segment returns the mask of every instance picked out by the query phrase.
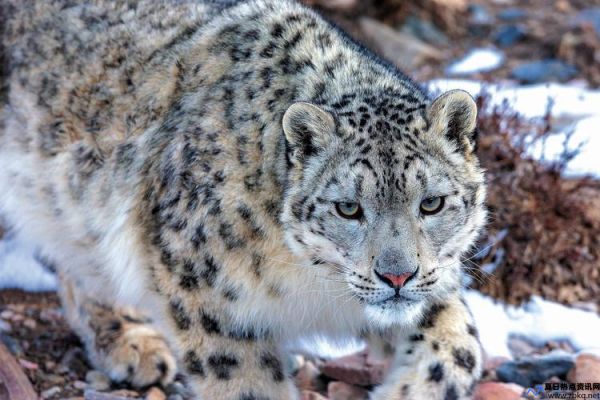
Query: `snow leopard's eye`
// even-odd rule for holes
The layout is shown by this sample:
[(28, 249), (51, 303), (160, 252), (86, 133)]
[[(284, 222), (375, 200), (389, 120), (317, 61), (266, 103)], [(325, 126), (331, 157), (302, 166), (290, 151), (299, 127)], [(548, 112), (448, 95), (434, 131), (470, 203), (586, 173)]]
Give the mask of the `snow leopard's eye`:
[(361, 207), (359, 203), (351, 202), (339, 202), (335, 204), (336, 210), (341, 217), (348, 219), (359, 219), (363, 215)]
[(433, 197), (427, 198), (422, 201), (420, 205), (420, 210), (423, 215), (431, 215), (439, 213), (443, 209), (445, 202), (445, 196), (439, 196), (437, 197)]

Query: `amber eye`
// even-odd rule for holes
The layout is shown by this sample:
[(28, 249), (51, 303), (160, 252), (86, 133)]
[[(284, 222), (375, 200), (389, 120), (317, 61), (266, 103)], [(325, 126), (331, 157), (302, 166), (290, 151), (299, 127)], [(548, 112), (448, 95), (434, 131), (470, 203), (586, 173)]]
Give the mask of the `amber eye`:
[(443, 209), (445, 201), (445, 197), (441, 196), (436, 197), (431, 197), (423, 200), (420, 205), (420, 209), (422, 214), (427, 215), (431, 215), (439, 213)]
[(359, 219), (362, 215), (362, 209), (359, 203), (349, 202), (340, 202), (335, 204), (336, 210), (341, 217), (348, 219)]

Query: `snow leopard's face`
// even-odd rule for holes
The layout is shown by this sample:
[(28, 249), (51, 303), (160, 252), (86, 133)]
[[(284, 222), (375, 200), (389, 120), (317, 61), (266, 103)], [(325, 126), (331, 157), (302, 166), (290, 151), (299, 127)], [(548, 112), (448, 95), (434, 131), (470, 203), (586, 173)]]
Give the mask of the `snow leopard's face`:
[(343, 281), (350, 295), (364, 304), (367, 315), (374, 322), (384, 326), (393, 323), (412, 323), (431, 300), (444, 298), (461, 286), (461, 257), (473, 242), (485, 220), (483, 176), (473, 155), (472, 136), (475, 128), (476, 106), (468, 94), (457, 91), (442, 96), (429, 106), (400, 103), (361, 104), (356, 113), (327, 112), (308, 103), (299, 103), (290, 107), (284, 118), (284, 128), (291, 152), (292, 166), (283, 217), (288, 244), (296, 254), (312, 261), (316, 268), (326, 268), (328, 279)]

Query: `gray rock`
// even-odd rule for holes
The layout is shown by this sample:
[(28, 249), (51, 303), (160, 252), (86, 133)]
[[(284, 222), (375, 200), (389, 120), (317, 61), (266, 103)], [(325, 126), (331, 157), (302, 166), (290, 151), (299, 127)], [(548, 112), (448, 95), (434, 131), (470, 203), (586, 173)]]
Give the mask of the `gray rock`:
[(496, 375), (500, 381), (510, 383), (515, 383), (525, 387), (533, 387), (538, 384), (542, 384), (549, 381), (553, 376), (565, 380), (567, 374), (575, 364), (572, 356), (566, 355), (550, 353), (540, 357), (530, 357), (517, 361), (509, 361), (502, 364), (496, 369)]
[(598, 36), (600, 37), (600, 7), (591, 7), (593, 8), (588, 8), (581, 11), (574, 17), (573, 24), (578, 25), (589, 24), (593, 26)]
[(498, 46), (503, 47), (507, 47), (512, 45), (524, 39), (527, 35), (527, 31), (525, 27), (518, 25), (512, 25), (508, 25), (502, 26), (495, 32), (493, 40)]
[(430, 44), (445, 46), (449, 44), (449, 40), (447, 36), (431, 22), (419, 18), (411, 15), (405, 19), (404, 24), (400, 27), (400, 31), (414, 36)]
[(528, 12), (523, 9), (518, 7), (511, 7), (501, 11), (497, 14), (498, 18), (504, 21), (512, 22), (524, 19), (528, 16)]
[(579, 71), (573, 66), (559, 60), (553, 59), (548, 59), (546, 60), (534, 61), (516, 66), (511, 72), (512, 77), (522, 82), (531, 84), (552, 81), (558, 81), (563, 82), (575, 78)]
[(494, 23), (494, 17), (489, 13), (488, 9), (484, 6), (476, 4), (469, 5), (469, 31), (473, 34), (479, 36), (487, 35), (490, 31)]
[(359, 25), (365, 38), (376, 46), (382, 56), (392, 62), (400, 68), (404, 70), (412, 70), (418, 67), (428, 60), (434, 60), (438, 61), (442, 59), (442, 55), (439, 50), (411, 35), (396, 30), (374, 19), (367, 17), (359, 18)]

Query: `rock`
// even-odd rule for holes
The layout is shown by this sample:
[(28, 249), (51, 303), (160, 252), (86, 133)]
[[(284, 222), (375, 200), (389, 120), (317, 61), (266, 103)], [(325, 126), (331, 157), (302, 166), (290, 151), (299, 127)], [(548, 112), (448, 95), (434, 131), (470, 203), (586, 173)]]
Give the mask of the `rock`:
[(555, 59), (549, 59), (545, 60), (537, 61), (522, 64), (514, 68), (511, 72), (512, 77), (522, 82), (531, 84), (552, 81), (558, 81), (563, 82), (572, 79), (578, 74), (578, 70), (574, 66)]
[(18, 340), (17, 340), (11, 336), (2, 332), (0, 332), (0, 342), (1, 342), (7, 347), (11, 354), (15, 356), (15, 357), (19, 357), (23, 355), (24, 354), (23, 349), (20, 344)]
[(39, 369), (39, 365), (36, 363), (29, 361), (25, 359), (19, 358), (18, 361), (22, 368), (23, 367), (24, 369), (33, 370), (37, 370)]
[(330, 382), (327, 389), (328, 399), (333, 400), (364, 400), (368, 398), (368, 392), (364, 389), (353, 386), (343, 382)]
[(573, 18), (573, 24), (578, 26), (585, 25), (590, 25), (594, 27), (595, 32), (600, 38), (600, 7), (591, 7), (593, 8), (588, 8), (581, 11)]
[(524, 357), (533, 355), (539, 348), (532, 343), (524, 337), (518, 336), (511, 336), (508, 341), (507, 345), (512, 355), (515, 359), (519, 359)]
[(47, 399), (52, 397), (57, 394), (61, 391), (61, 388), (57, 386), (55, 386), (41, 392), (40, 395), (42, 399)]
[(300, 400), (326, 400), (328, 399), (324, 397), (318, 393), (310, 391), (302, 391), (301, 393)]
[(333, 379), (356, 385), (363, 386), (375, 385), (382, 382), (385, 371), (385, 365), (383, 362), (374, 364), (367, 362), (367, 357), (366, 352), (359, 353), (343, 357), (325, 362), (320, 371), (325, 375)]
[(36, 328), (37, 326), (37, 324), (35, 320), (31, 318), (27, 318), (23, 321), (23, 325), (28, 328), (32, 330)]
[(165, 389), (166, 394), (169, 396), (169, 400), (172, 395), (178, 395), (184, 397), (186, 397), (191, 395), (188, 390), (183, 383), (176, 381), (168, 385)]
[(524, 19), (528, 16), (528, 12), (523, 9), (518, 7), (511, 7), (505, 9), (501, 11), (497, 14), (498, 18), (504, 21), (512, 22)]
[(500, 27), (495, 33), (493, 39), (496, 44), (501, 47), (507, 47), (512, 45), (524, 39), (527, 35), (527, 31), (525, 27), (518, 25), (506, 25)]
[(374, 44), (382, 56), (392, 62), (400, 68), (406, 70), (412, 70), (423, 64), (427, 60), (442, 60), (441, 52), (435, 48), (406, 33), (396, 31), (388, 26), (372, 18), (364, 17), (359, 20), (359, 24), (363, 34), (366, 39)]
[[(84, 399), (87, 400), (130, 400), (133, 398), (138, 398), (128, 395), (128, 393), (120, 393), (123, 392), (130, 392), (128, 391), (118, 391), (109, 393), (101, 392), (96, 391), (91, 389), (89, 389), (84, 392)], [(131, 392), (134, 393), (136, 392)]]
[(305, 359), (302, 355), (296, 354), (291, 354), (286, 357), (286, 369), (290, 374), (295, 375), (305, 363)]
[(549, 353), (540, 357), (530, 357), (517, 361), (509, 361), (499, 366), (496, 370), (496, 375), (500, 381), (510, 383), (516, 383), (526, 388), (533, 387), (538, 384), (542, 384), (546, 382), (551, 378), (555, 376), (564, 379), (568, 373), (575, 364), (570, 355)]
[(329, 9), (341, 11), (345, 11), (354, 8), (358, 5), (359, 0), (306, 0), (305, 3), (312, 6), (320, 6)]
[(486, 382), (478, 385), (475, 390), (473, 397), (473, 400), (518, 400), (522, 398), (521, 396), (524, 390), (524, 388), (516, 384), (510, 383)]
[(86, 375), (86, 381), (90, 386), (90, 388), (97, 391), (102, 391), (110, 389), (110, 378), (103, 373), (99, 371), (93, 370), (89, 370)]
[(471, 4), (468, 9), (469, 13), (469, 31), (476, 36), (480, 36), (487, 35), (490, 31), (494, 23), (494, 19), (485, 6), (477, 4)]
[(423, 41), (433, 45), (447, 46), (449, 44), (449, 40), (447, 36), (431, 22), (422, 19), (412, 15), (406, 18), (400, 29), (401, 32), (411, 35)]
[(572, 383), (596, 383), (600, 382), (600, 357), (589, 354), (581, 354), (576, 358), (575, 365), (569, 372), (567, 376), (567, 380)]
[(156, 387), (153, 387), (146, 393), (145, 400), (165, 400), (168, 398), (167, 397), (163, 391)]
[(86, 389), (88, 386), (89, 385), (85, 382), (80, 380), (77, 380), (73, 382), (73, 386), (77, 389), (82, 390)]
[(297, 373), (295, 379), (297, 386), (302, 390), (313, 390), (311, 391), (319, 390), (321, 386), (319, 380), (320, 372), (318, 368), (316, 367), (312, 361), (307, 360)]
[(13, 329), (12, 328), (11, 324), (3, 320), (0, 320), (0, 332), (9, 332)]
[(127, 398), (135, 398), (139, 397), (139, 393), (133, 390), (121, 389), (122, 390), (118, 390), (112, 391), (109, 393), (112, 395), (119, 396)]
[(480, 72), (488, 72), (499, 68), (504, 62), (504, 53), (496, 49), (490, 48), (478, 48), (470, 51), (462, 58), (450, 64), (446, 69), (446, 73), (450, 75), (463, 75)]

